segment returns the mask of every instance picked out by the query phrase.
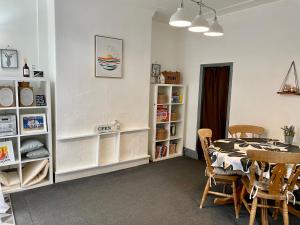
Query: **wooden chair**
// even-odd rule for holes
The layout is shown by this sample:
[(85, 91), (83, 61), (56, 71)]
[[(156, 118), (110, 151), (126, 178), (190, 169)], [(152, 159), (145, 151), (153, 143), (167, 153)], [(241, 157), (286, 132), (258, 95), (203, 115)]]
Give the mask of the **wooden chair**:
[(228, 132), (229, 130), (230, 135), (235, 138), (246, 138), (249, 136), (246, 134), (252, 134), (252, 137), (258, 136), (259, 137), (263, 134), (265, 133), (265, 129), (262, 127), (250, 125), (232, 125), (234, 126), (230, 126)]
[[(208, 178), (200, 204), (200, 208), (202, 208), (208, 194), (209, 194), (221, 197), (229, 198), (233, 199), (234, 203), (235, 211), (236, 218), (239, 218), (238, 204), (236, 186), (237, 188), (236, 183), (239, 178), (239, 176), (233, 173), (236, 173), (233, 171), (227, 171), (221, 168), (215, 168), (211, 166), (212, 162), (210, 157), (208, 148), (211, 144), (212, 132), (210, 129), (201, 129), (197, 131), (200, 139), (202, 148), (204, 153), (204, 157), (206, 162), (206, 176), (208, 176)], [(231, 195), (229, 194), (219, 192), (211, 191), (211, 184), (215, 181), (216, 185), (221, 184), (226, 184), (224, 185), (230, 184), (232, 187), (233, 192)]]
[[(250, 218), (249, 225), (253, 225), (255, 219), (257, 206), (261, 208), (261, 220), (262, 224), (267, 225), (268, 223), (268, 214), (267, 209), (271, 208), (275, 208), (275, 212), (272, 217), (277, 217), (278, 210), (282, 210), (284, 225), (289, 225), (288, 210), (288, 201), (292, 199), (292, 192), (300, 174), (300, 166), (298, 169), (296, 164), (300, 162), (300, 153), (275, 152), (258, 150), (248, 150), (247, 153), (248, 158), (253, 161), (250, 170), (250, 179), (246, 176), (242, 178), (243, 186), (241, 194), (241, 202), (243, 203), (250, 214)], [(263, 177), (263, 171), (271, 164), (272, 164), (271, 178), (268, 180)], [(250, 195), (254, 193), (251, 209), (250, 206), (245, 199), (245, 194), (246, 190)], [(287, 167), (288, 165), (292, 167), (291, 175), (286, 179), (285, 178), (287, 174)], [(256, 178), (257, 168), (258, 165), (260, 165), (259, 179)], [(269, 205), (268, 200), (276, 201), (274, 205)], [(257, 203), (259, 199), (261, 203)]]

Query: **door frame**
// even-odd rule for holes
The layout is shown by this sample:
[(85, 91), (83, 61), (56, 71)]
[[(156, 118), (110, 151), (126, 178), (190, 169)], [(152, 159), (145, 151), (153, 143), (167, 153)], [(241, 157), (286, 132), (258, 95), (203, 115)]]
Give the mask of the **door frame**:
[(218, 67), (229, 66), (230, 69), (229, 74), (229, 84), (228, 99), (227, 112), (226, 127), (225, 138), (229, 137), (228, 136), (228, 131), (230, 114), (231, 96), (232, 87), (233, 67), (233, 62), (227, 62), (225, 63), (219, 63), (205, 64), (201, 64), (200, 67), (199, 87), (198, 102), (197, 120), (196, 141), (196, 151), (197, 149), (198, 130), (200, 127), (202, 106), (203, 88), (203, 76), (204, 68), (209, 67)]

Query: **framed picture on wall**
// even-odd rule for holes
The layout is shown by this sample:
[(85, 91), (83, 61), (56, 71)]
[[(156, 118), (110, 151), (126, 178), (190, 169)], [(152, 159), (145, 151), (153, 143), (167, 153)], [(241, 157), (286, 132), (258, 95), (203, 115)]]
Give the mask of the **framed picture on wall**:
[(161, 73), (161, 65), (159, 64), (152, 64), (152, 68), (151, 71), (152, 69), (151, 73), (153, 77), (158, 77)]
[(1, 67), (7, 69), (17, 69), (18, 67), (18, 52), (17, 50), (9, 49), (0, 49), (1, 57)]
[(109, 37), (95, 35), (95, 76), (98, 77), (121, 78), (122, 78), (123, 56), (123, 40), (121, 39)]
[(25, 134), (40, 133), (47, 132), (46, 114), (24, 114), (22, 115), (20, 115), (21, 129), (21, 134)]

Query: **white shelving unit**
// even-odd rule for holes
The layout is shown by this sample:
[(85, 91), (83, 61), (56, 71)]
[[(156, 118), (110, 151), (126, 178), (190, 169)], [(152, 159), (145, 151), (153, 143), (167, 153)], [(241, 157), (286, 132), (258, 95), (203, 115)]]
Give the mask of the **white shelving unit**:
[[(151, 88), (150, 115), (151, 132), (149, 132), (149, 152), (152, 161), (158, 161), (171, 158), (177, 157), (183, 155), (183, 141), (184, 127), (185, 105), (185, 95), (186, 91), (184, 85), (160, 84), (153, 84)], [(159, 108), (163, 108), (167, 111), (168, 115), (167, 119), (162, 121), (158, 120), (157, 113)], [(162, 128), (167, 130), (167, 134), (166, 138), (161, 139), (157, 139), (156, 135), (158, 128)], [(167, 95), (167, 101), (158, 104), (158, 95)], [(171, 136), (171, 126), (176, 126), (176, 134), (173, 136)], [(177, 119), (172, 120), (171, 116), (172, 112), (177, 114)], [(166, 151), (162, 152), (160, 148), (163, 146), (166, 146)], [(173, 152), (170, 152), (171, 146), (172, 145)], [(175, 153), (174, 150), (174, 145), (175, 147)]]
[[(38, 78), (6, 77), (8, 78), (0, 77), (0, 86), (6, 86), (14, 88), (14, 98), (15, 106), (11, 107), (0, 107), (0, 115), (6, 115), (11, 114), (16, 115), (17, 129), (17, 135), (0, 136), (0, 142), (5, 141), (12, 141), (14, 150), (15, 162), (13, 163), (2, 165), (0, 163), (0, 171), (17, 171), (20, 181), (20, 185), (8, 186), (2, 186), (3, 193), (6, 194), (21, 191), (48, 185), (53, 183), (52, 141), (51, 118), (51, 101), (50, 82), (45, 78)], [(23, 169), (26, 164), (45, 159), (49, 160), (50, 167), (46, 179), (35, 185), (29, 186), (25, 186), (22, 179)], [(36, 133), (32, 134), (21, 134), (20, 115), (25, 114), (36, 114), (34, 113), (40, 114), (41, 113), (46, 114), (47, 128), (47, 132)], [(29, 138), (34, 138), (39, 140), (44, 143), (49, 152), (49, 157), (45, 157), (37, 159), (31, 159), (25, 158), (20, 154), (21, 141), (25, 140)], [(33, 90), (34, 96), (39, 94), (45, 95), (46, 99), (46, 106), (35, 106), (35, 100), (33, 106), (25, 107), (19, 106), (19, 82), (29, 82)]]

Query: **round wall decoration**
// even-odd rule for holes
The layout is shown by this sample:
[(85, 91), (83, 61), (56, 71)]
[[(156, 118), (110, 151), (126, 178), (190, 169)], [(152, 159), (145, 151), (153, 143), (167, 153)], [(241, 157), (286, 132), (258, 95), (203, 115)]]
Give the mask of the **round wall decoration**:
[(23, 106), (27, 107), (28, 106), (32, 106), (34, 101), (34, 97), (32, 88), (28, 87), (24, 87), (26, 88), (20, 88), (20, 105)]
[(9, 107), (14, 106), (14, 93), (13, 88), (9, 87), (0, 87), (0, 107)]

